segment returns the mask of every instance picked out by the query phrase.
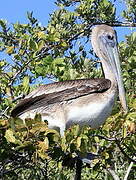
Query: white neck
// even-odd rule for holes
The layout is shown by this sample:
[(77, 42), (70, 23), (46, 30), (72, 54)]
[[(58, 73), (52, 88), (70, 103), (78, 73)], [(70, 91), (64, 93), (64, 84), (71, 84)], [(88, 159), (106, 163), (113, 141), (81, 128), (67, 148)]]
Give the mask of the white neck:
[(100, 51), (98, 47), (97, 49), (97, 45), (96, 42), (97, 42), (94, 38), (92, 42), (93, 47), (95, 50), (95, 52), (100, 59), (102, 64), (103, 69), (105, 78), (111, 80), (111, 83), (116, 84), (117, 84), (116, 78), (112, 68), (110, 64), (109, 64), (106, 56), (102, 53), (101, 54), (101, 49)]
[(112, 85), (117, 86), (117, 83), (115, 75), (113, 72), (112, 67), (104, 60), (102, 60), (102, 65), (105, 77), (105, 78), (110, 80), (112, 84)]

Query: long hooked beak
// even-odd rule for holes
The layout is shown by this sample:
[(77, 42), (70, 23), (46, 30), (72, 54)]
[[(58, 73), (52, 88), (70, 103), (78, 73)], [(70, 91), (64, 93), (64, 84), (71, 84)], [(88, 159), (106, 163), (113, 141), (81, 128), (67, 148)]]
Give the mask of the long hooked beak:
[(126, 100), (125, 92), (123, 84), (123, 82), (121, 74), (121, 70), (119, 56), (117, 46), (115, 44), (112, 46), (108, 44), (106, 46), (107, 51), (108, 59), (110, 62), (111, 66), (116, 78), (118, 86), (119, 94), (119, 98), (122, 106), (125, 112), (129, 111), (128, 110)]

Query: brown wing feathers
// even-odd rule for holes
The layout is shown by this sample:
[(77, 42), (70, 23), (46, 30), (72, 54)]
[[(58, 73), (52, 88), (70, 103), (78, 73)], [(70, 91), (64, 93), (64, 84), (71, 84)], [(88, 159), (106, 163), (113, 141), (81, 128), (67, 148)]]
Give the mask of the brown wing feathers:
[[(110, 80), (106, 79), (86, 79), (84, 80), (68, 81), (70, 86), (67, 89), (67, 87), (60, 89), (62, 88), (58, 88), (61, 90), (56, 92), (48, 91), (52, 93), (44, 93), (44, 89), (43, 92), (43, 94), (36, 96), (36, 94), (34, 91), (34, 96), (32, 91), (32, 96), (29, 96), (28, 94), (28, 98), (26, 98), (20, 101), (20, 103), (12, 110), (11, 115), (13, 117), (19, 116), (20, 115), (27, 111), (39, 108), (39, 107), (48, 106), (52, 104), (58, 103), (71, 100), (83, 96), (93, 93), (98, 93), (103, 92), (110, 88), (111, 84)], [(64, 86), (63, 82), (59, 82), (55, 85), (60, 87), (61, 85)], [(47, 85), (47, 89), (52, 86), (54, 86), (54, 84), (50, 84), (52, 85)], [(46, 86), (43, 87), (46, 88)], [(40, 88), (39, 89), (40, 91)]]

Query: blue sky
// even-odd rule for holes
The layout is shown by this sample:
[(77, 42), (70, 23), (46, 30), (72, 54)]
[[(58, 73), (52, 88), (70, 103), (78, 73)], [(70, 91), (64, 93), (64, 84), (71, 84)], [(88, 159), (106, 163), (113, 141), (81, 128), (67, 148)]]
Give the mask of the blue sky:
[[(19, 0), (3, 0), (1, 1), (0, 12), (0, 19), (4, 19), (7, 20), (9, 24), (19, 22), (24, 24), (28, 22), (26, 16), (27, 11), (31, 12), (32, 10), (34, 13), (34, 17), (36, 17), (42, 25), (46, 25), (48, 24), (49, 16), (50, 18), (49, 14), (53, 13), (58, 7), (54, 4), (55, 0)], [(129, 30), (131, 29), (129, 28), (115, 28), (117, 31), (118, 36), (118, 40), (121, 41), (125, 39), (125, 35), (130, 33), (132, 31), (136, 30), (136, 29)], [(117, 3), (118, 9), (118, 13), (124, 9), (125, 7), (121, 6), (123, 5), (119, 3), (118, 5)], [(0, 53), (0, 59), (4, 59), (2, 58), (7, 56), (4, 55), (6, 54)]]
[[(0, 11), (0, 19), (4, 19), (8, 21), (9, 24), (19, 22), (24, 24), (28, 22), (26, 15), (28, 10), (29, 12), (33, 11), (34, 15), (35, 19), (36, 17), (42, 25), (47, 25), (49, 20), (50, 16), (49, 14), (53, 13), (58, 7), (55, 5), (55, 1), (57, 0), (20, 0), (22, 1), (16, 0), (5, 0), (1, 2)], [(117, 32), (118, 36), (118, 40), (119, 42), (123, 40), (125, 40), (125, 35), (132, 33), (134, 31), (136, 31), (136, 28), (131, 28), (121, 27), (117, 27), (119, 28), (115, 28)], [(123, 11), (122, 10), (126, 8), (124, 4), (121, 3), (121, 1), (115, 1), (115, 5), (117, 8), (117, 14), (119, 14)], [(4, 55), (2, 54), (0, 54), (0, 57)], [(119, 19), (118, 19), (119, 21), (121, 20)], [(112, 1), (114, 0), (110, 0)]]
[(44, 25), (45, 25), (48, 23), (49, 15), (50, 14), (56, 9), (57, 9), (57, 7), (54, 3), (54, 0), (20, 0), (5, 0), (1, 2), (0, 11), (0, 19), (6, 19), (8, 22), (13, 23), (17, 22), (18, 21), (21, 23), (25, 23), (27, 22), (26, 17), (26, 13), (27, 11), (31, 12), (32, 11), (34, 12), (34, 16), (39, 19), (40, 22)]
[[(34, 13), (34, 17), (38, 18), (42, 25), (46, 25), (48, 24), (49, 16), (53, 11), (57, 9), (57, 7), (54, 2), (56, 1), (54, 0), (20, 0), (22, 1), (16, 0), (5, 0), (1, 2), (0, 11), (0, 19), (5, 19), (10, 23), (14, 23), (18, 22), (23, 23), (27, 23), (26, 12), (29, 11), (29, 12), (33, 11)], [(116, 28), (116, 29), (118, 33), (118, 37), (119, 41), (122, 40), (124, 40), (125, 36), (125, 34), (127, 34), (131, 32), (130, 28)], [(123, 7), (121, 3), (119, 3), (117, 4), (118, 8), (118, 12), (119, 14), (121, 10), (125, 8), (126, 7)], [(117, 2), (119, 2), (118, 0)]]

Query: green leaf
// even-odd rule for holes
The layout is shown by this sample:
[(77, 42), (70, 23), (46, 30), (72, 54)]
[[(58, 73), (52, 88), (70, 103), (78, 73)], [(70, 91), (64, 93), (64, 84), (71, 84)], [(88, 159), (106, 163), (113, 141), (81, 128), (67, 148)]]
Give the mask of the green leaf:
[(5, 137), (8, 142), (15, 143), (16, 141), (16, 139), (12, 130), (11, 129), (7, 129), (9, 130), (6, 130)]
[(132, 37), (132, 41), (136, 43), (136, 32), (133, 32)]
[(110, 3), (106, 0), (103, 0), (103, 2), (104, 6), (108, 6), (109, 4)]
[(67, 47), (68, 46), (67, 42), (63, 41), (62, 43), (61, 41), (61, 46), (63, 47)]
[(30, 80), (29, 76), (25, 76), (23, 79), (23, 84), (22, 82), (24, 93), (25, 91), (26, 95), (29, 89), (29, 80)]
[(79, 47), (79, 51), (82, 51), (84, 48), (82, 45)]
[(7, 47), (6, 52), (8, 54), (12, 54), (14, 51), (14, 46), (9, 46), (11, 47)]
[(36, 42), (31, 38), (28, 40), (28, 45), (31, 50), (37, 51), (38, 50), (38, 46)]
[(99, 143), (100, 141), (98, 137), (96, 136), (95, 135), (94, 139), (96, 143)]
[(44, 142), (44, 148), (47, 149), (49, 148), (49, 141), (47, 137), (45, 137)]
[(38, 38), (42, 38), (46, 39), (47, 36), (48, 35), (41, 31), (37, 33)]
[(5, 126), (7, 124), (7, 120), (2, 119), (2, 121), (0, 118), (0, 127)]
[(48, 159), (49, 158), (47, 153), (45, 152), (48, 150), (49, 146), (49, 141), (47, 137), (45, 137), (44, 141), (39, 141), (38, 143), (38, 147), (37, 145), (38, 149), (38, 153), (39, 157), (41, 157), (43, 159)]
[(77, 144), (78, 149), (81, 145), (81, 139), (83, 138), (79, 137), (78, 137), (76, 142)]
[(64, 63), (64, 58), (57, 58), (53, 60), (53, 62), (54, 66), (59, 65), (65, 64)]
[(40, 40), (38, 43), (38, 51), (39, 51), (44, 47), (45, 43), (43, 40)]
[(103, 155), (105, 159), (109, 159), (109, 154), (107, 152), (103, 152), (102, 155)]
[(0, 26), (4, 29), (6, 29), (6, 21), (1, 19), (0, 22)]

